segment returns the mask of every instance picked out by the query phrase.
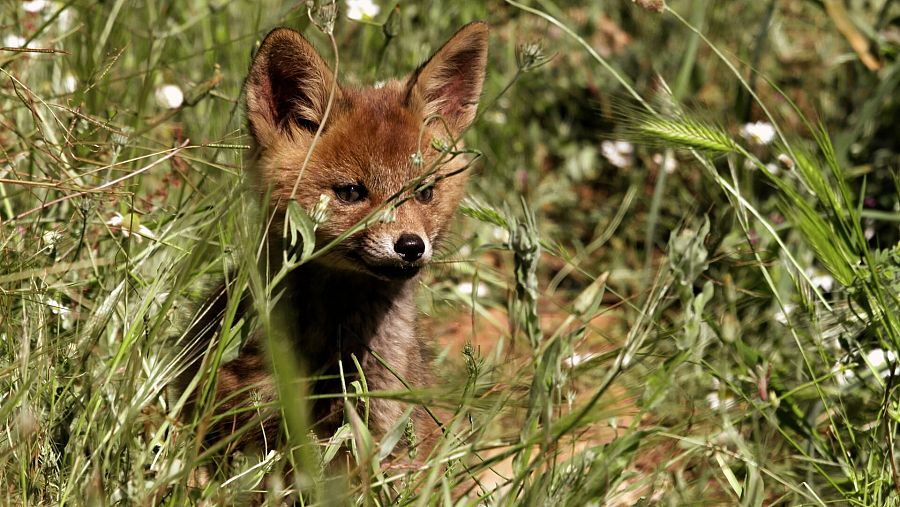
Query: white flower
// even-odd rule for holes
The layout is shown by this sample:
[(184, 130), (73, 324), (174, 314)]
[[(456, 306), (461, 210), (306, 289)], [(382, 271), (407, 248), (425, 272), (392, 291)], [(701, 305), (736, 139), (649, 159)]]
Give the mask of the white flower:
[(776, 133), (774, 128), (769, 122), (754, 122), (743, 125), (740, 131), (740, 135), (752, 143), (759, 145), (765, 145), (769, 144), (774, 140)]
[(347, 0), (347, 17), (354, 20), (370, 19), (377, 15), (380, 11), (380, 7), (371, 0)]
[(890, 362), (895, 362), (896, 358), (896, 354), (892, 351), (886, 351), (883, 349), (877, 348), (866, 353), (866, 363), (874, 370), (881, 373), (883, 376), (887, 376), (888, 364)]
[(136, 241), (141, 242), (143, 238), (156, 239), (152, 231), (144, 225), (140, 224), (140, 220), (139, 216), (133, 213), (126, 217), (117, 212), (105, 223), (111, 227), (118, 228), (123, 236), (128, 239), (134, 233)]
[(168, 109), (174, 109), (179, 107), (183, 104), (184, 96), (182, 90), (177, 85), (169, 84), (165, 84), (156, 89), (155, 96), (158, 104), (162, 107)]
[[(120, 227), (124, 221), (124, 217), (120, 213), (116, 212), (112, 218), (105, 223), (112, 227)], [(126, 236), (127, 238), (127, 233)]]
[(780, 171), (780, 168), (774, 163), (768, 163), (764, 166), (766, 170), (766, 171), (773, 175), (778, 175)]
[(62, 239), (63, 235), (61, 232), (52, 230), (46, 232), (42, 235), (42, 239), (45, 244), (50, 245), (54, 245), (58, 243)]
[(674, 156), (667, 157), (661, 153), (654, 154), (652, 159), (654, 163), (661, 167), (667, 174), (672, 174), (676, 170), (678, 166), (677, 161)]
[[(467, 296), (471, 296), (473, 292), (473, 283), (468, 281), (464, 281), (457, 285), (457, 290), (462, 294)], [(476, 297), (484, 297), (488, 294), (488, 290), (484, 283), (479, 283), (476, 290)]]
[(827, 292), (831, 292), (834, 286), (835, 281), (833, 277), (827, 274), (820, 274), (816, 271), (810, 268), (805, 271), (810, 280), (813, 285), (822, 289)]
[(734, 406), (736, 402), (733, 398), (725, 398), (724, 400), (720, 398), (719, 393), (721, 383), (718, 378), (713, 378), (711, 384), (713, 391), (706, 396), (706, 400), (711, 409), (716, 410), (721, 408), (728, 409)]
[(70, 328), (72, 323), (70, 309), (53, 298), (46, 297), (44, 300), (45, 303), (50, 309), (53, 314), (58, 316), (62, 325), (62, 328), (66, 330)]
[(3, 43), (5, 47), (16, 48), (20, 48), (25, 45), (26, 39), (18, 35), (13, 34), (9, 34), (3, 38)]
[(875, 235), (875, 229), (874, 224), (875, 224), (874, 220), (870, 219), (864, 219), (864, 236), (866, 240), (871, 240)]
[(614, 141), (605, 140), (601, 144), (601, 154), (614, 166), (620, 168), (626, 168), (632, 166), (632, 156), (634, 149), (631, 143), (622, 140)]
[(587, 362), (598, 356), (591, 352), (585, 354), (573, 353), (572, 356), (563, 359), (561, 364), (565, 367), (570, 369)]
[(774, 317), (776, 321), (786, 326), (788, 320), (788, 316), (796, 309), (796, 305), (792, 303), (787, 303), (789, 304), (784, 305), (784, 309), (779, 311), (775, 313)]
[(138, 238), (145, 237), (151, 239), (156, 239), (154, 233), (147, 227), (143, 225), (140, 225), (137, 230)]
[(67, 74), (63, 79), (62, 85), (62, 89), (67, 93), (74, 93), (77, 88), (77, 79), (72, 74)]
[(837, 362), (833, 367), (831, 371), (838, 385), (847, 385), (855, 379), (855, 373), (850, 369), (842, 362)]
[(74, 9), (70, 8), (66, 8), (61, 12), (60, 12), (57, 18), (57, 22), (60, 30), (63, 31), (68, 31), (73, 25), (75, 17), (75, 13)]
[(50, 308), (52, 313), (56, 315), (67, 315), (70, 311), (69, 309), (54, 299), (48, 297), (45, 301)]
[(23, 2), (22, 6), (25, 11), (32, 13), (36, 13), (42, 10), (47, 7), (48, 3), (46, 0), (29, 0)]
[(331, 199), (329, 195), (322, 193), (319, 197), (318, 201), (309, 214), (311, 219), (316, 225), (320, 225), (326, 222), (329, 217), (329, 206)]
[(792, 170), (795, 165), (794, 161), (785, 153), (780, 153), (777, 158), (778, 161), (784, 169), (788, 170)]
[(714, 392), (706, 395), (706, 400), (708, 404), (712, 410), (718, 410), (721, 408), (726, 410), (732, 408), (737, 402), (732, 398), (727, 398), (723, 400), (719, 397), (718, 393)]
[(507, 123), (507, 118), (506, 114), (500, 111), (488, 111), (485, 115), (486, 120), (496, 124), (503, 125)]

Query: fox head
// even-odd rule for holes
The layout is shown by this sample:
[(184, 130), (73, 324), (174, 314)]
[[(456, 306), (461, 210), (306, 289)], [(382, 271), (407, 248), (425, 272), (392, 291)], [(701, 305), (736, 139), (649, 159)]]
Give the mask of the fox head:
[(306, 39), (292, 29), (278, 28), (267, 35), (252, 61), (245, 85), (247, 118), (254, 145), (251, 176), (261, 193), (268, 192), (277, 215), (293, 200), (309, 212), (325, 195), (328, 199), (328, 219), (317, 229), (317, 245), (327, 244), (378, 210), (377, 217), (320, 258), (331, 267), (361, 272), (385, 279), (410, 279), (430, 259), (464, 191), (467, 159), (441, 147), (460, 146), (458, 138), (473, 120), (485, 75), (488, 32), (486, 24), (477, 21), (462, 28), (425, 63), (406, 77), (377, 87), (357, 88), (340, 85), (330, 68)]

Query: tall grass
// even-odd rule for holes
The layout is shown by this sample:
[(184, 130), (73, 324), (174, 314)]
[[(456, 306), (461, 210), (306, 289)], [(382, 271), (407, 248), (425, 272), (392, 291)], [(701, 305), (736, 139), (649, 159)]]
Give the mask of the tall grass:
[[(757, 7), (715, 6), (684, 0), (650, 13), (627, 1), (572, 6), (562, 2), (404, 3), (360, 22), (345, 19), (345, 3), (93, 2), (3, 3), (0, 24), (8, 34), (0, 51), (0, 348), (1, 479), (11, 504), (243, 503), (471, 505), (798, 504), (898, 505), (900, 481), (893, 449), (897, 428), (896, 364), (900, 347), (900, 270), (897, 149), (883, 133), (896, 126), (897, 44), (874, 34), (880, 53), (861, 56), (846, 52), (847, 25), (815, 36), (825, 52), (845, 55), (856, 79), (878, 92), (865, 98), (825, 68), (794, 84), (762, 44), (778, 44), (793, 19), (825, 23), (846, 11), (803, 3), (755, 17)], [(453, 237), (419, 289), (424, 334), (435, 342), (437, 385), (422, 391), (370, 392), (356, 364), (345, 364), (342, 398), (359, 400), (335, 435), (320, 439), (306, 409), (309, 380), (279, 337), (282, 323), (270, 310), (279, 273), (269, 280), (257, 269), (268, 214), (241, 182), (246, 148), (239, 89), (255, 43), (273, 25), (302, 28), (349, 82), (368, 83), (409, 72), (460, 24), (486, 18), (493, 27), (490, 71), (478, 119), (466, 144), (481, 159)], [(222, 414), (209, 381), (219, 366), (232, 359), (254, 326), (267, 329), (282, 403), (256, 403), (250, 426), (210, 445), (203, 436)], [(444, 424), (442, 437), (418, 467), (388, 459), (401, 437), (413, 435), (405, 417), (380, 439), (365, 428), (367, 402), (379, 396), (421, 403)], [(201, 373), (190, 387), (197, 411), (166, 387), (185, 368), (188, 324), (203, 317), (207, 292), (225, 278), (232, 293), (252, 295), (257, 318), (237, 319), (238, 298), (231, 298)], [(285, 236), (306, 249), (286, 259), (285, 268), (314, 259), (314, 230), (328, 215), (292, 207)], [(286, 439), (250, 452), (234, 448), (238, 437), (273, 411), (283, 412)], [(887, 2), (852, 12), (865, 33), (880, 34), (895, 6)], [(741, 132), (740, 101), (747, 98), (753, 115), (772, 127), (772, 135)], [(635, 143), (617, 158), (598, 145), (619, 138)], [(859, 105), (850, 116), (832, 108), (843, 100)], [(813, 117), (809, 96), (822, 98), (823, 110)], [(865, 68), (873, 57), (885, 68), (877, 75)], [(758, 45), (745, 54), (735, 34)]]

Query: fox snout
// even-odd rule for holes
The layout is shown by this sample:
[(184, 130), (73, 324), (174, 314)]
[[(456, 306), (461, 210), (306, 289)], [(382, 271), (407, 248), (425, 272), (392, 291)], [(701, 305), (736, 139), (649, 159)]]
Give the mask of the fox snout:
[(381, 278), (392, 279), (405, 279), (414, 276), (431, 260), (433, 251), (431, 238), (422, 233), (412, 232), (401, 229), (389, 230), (377, 228), (373, 230), (363, 231), (358, 244), (344, 252), (344, 256), (360, 264), (359, 269)]
[[(422, 258), (428, 246), (420, 236), (415, 234), (403, 233), (399, 238), (394, 245), (394, 250), (404, 261), (409, 263), (417, 261)], [(425, 261), (429, 260), (426, 257)]]

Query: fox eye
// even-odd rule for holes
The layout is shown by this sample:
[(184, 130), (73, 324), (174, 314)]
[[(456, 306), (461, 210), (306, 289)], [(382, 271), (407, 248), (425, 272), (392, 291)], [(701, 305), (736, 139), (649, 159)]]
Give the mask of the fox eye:
[(433, 186), (430, 185), (417, 191), (415, 195), (416, 200), (421, 203), (428, 203), (432, 201), (433, 197)]
[(364, 185), (352, 184), (348, 185), (337, 186), (333, 188), (336, 196), (341, 200), (348, 203), (353, 203), (358, 202), (366, 198), (368, 192)]

